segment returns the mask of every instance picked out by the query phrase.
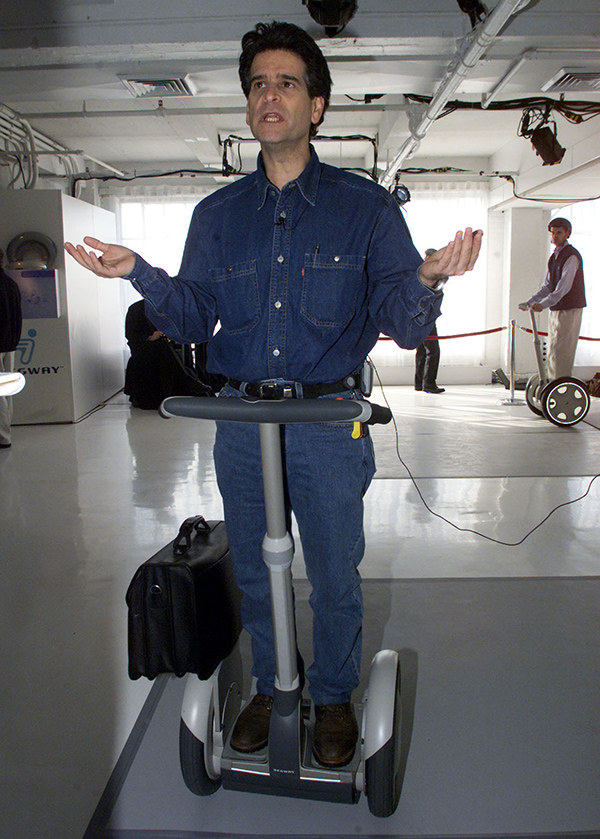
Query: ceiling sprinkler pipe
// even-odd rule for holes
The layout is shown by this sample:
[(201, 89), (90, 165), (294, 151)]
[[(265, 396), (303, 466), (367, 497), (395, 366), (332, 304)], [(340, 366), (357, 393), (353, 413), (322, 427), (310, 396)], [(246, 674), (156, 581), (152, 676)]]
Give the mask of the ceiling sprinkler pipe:
[(29, 158), (29, 176), (25, 185), (25, 189), (36, 189), (38, 178), (38, 157), (36, 151), (36, 146), (35, 141), (31, 127), (27, 121), (21, 120), (24, 129), (27, 135), (29, 146), (29, 152), (27, 153)]
[[(483, 24), (474, 31), (476, 35), (472, 43), (469, 36), (460, 43), (456, 56), (430, 102), (425, 114), (416, 127), (411, 129), (410, 134), (398, 151), (379, 181), (382, 186), (389, 188), (393, 182), (396, 173), (406, 159), (417, 150), (431, 125), (443, 110), (450, 98), (456, 91), (464, 79), (488, 49), (510, 17), (529, 4), (532, 0), (501, 0)], [(462, 51), (466, 44), (470, 45), (462, 55)]]
[[(18, 134), (19, 141), (27, 144), (29, 151), (20, 152), (29, 156), (31, 163), (31, 168), (25, 189), (33, 189), (37, 185), (38, 175), (38, 167), (37, 154), (41, 151), (40, 147), (47, 147), (51, 153), (66, 160), (70, 160), (71, 172), (75, 171), (71, 160), (72, 156), (80, 156), (120, 176), (125, 176), (122, 171), (90, 155), (83, 151), (77, 152), (70, 150), (34, 129), (27, 120), (4, 104), (0, 102), (0, 136), (6, 136), (7, 126), (11, 134)], [(8, 135), (7, 139), (14, 143), (16, 138)]]

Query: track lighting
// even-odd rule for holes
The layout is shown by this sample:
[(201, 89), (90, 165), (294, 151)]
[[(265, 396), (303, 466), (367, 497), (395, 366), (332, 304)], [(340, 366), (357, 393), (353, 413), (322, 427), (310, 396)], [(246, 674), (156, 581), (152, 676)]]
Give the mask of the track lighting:
[(544, 165), (553, 165), (561, 162), (566, 150), (560, 146), (557, 137), (556, 122), (549, 123), (553, 105), (547, 102), (544, 108), (533, 106), (524, 110), (517, 134), (529, 139), (537, 155), (541, 157)]
[(302, 0), (303, 4), (307, 6), (310, 15), (316, 22), (323, 26), (327, 35), (331, 37), (340, 33), (351, 19), (357, 11), (358, 5), (357, 0)]
[(541, 157), (544, 165), (553, 165), (561, 162), (566, 150), (560, 145), (555, 134), (549, 126), (535, 128), (530, 137), (531, 143), (537, 155)]
[(469, 15), (471, 25), (473, 28), (480, 22), (486, 19), (487, 15), (487, 11), (483, 5), (479, 0), (457, 0), (459, 6), (462, 11)]
[(391, 192), (397, 203), (399, 207), (402, 207), (411, 200), (411, 195), (409, 190), (407, 186), (403, 184), (397, 182), (392, 189)]

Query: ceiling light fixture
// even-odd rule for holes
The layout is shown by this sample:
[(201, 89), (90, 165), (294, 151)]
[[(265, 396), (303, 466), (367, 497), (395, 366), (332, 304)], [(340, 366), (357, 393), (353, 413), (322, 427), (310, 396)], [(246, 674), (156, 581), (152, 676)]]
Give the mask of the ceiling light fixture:
[(358, 5), (357, 0), (302, 0), (303, 4), (307, 6), (310, 15), (317, 23), (324, 27), (326, 33), (329, 37), (333, 37), (341, 32), (357, 11)]
[(457, 0), (459, 6), (462, 11), (469, 15), (470, 22), (473, 29), (479, 22), (485, 21), (488, 13), (482, 3), (477, 0)]
[(391, 192), (399, 207), (402, 207), (411, 200), (411, 195), (409, 190), (407, 186), (398, 182), (397, 181), (391, 191)]
[(558, 142), (556, 124), (553, 120), (550, 127), (550, 118), (553, 106), (548, 102), (544, 108), (532, 107), (524, 109), (518, 131), (518, 135), (529, 139), (537, 155), (541, 157), (544, 165), (554, 165), (560, 163), (566, 151)]
[(535, 150), (537, 155), (541, 157), (544, 166), (557, 164), (561, 162), (566, 151), (558, 142), (555, 132), (548, 126), (544, 126), (535, 129), (532, 133), (530, 138), (532, 145)]

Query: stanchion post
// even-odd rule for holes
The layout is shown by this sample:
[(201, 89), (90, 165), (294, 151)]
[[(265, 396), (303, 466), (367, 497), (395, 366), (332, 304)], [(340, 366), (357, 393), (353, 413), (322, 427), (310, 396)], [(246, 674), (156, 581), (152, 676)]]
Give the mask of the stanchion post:
[(509, 340), (510, 390), (510, 399), (500, 400), (499, 404), (506, 405), (524, 405), (526, 404), (525, 400), (515, 399), (515, 370), (516, 348), (516, 320), (512, 319), (510, 322), (509, 331)]

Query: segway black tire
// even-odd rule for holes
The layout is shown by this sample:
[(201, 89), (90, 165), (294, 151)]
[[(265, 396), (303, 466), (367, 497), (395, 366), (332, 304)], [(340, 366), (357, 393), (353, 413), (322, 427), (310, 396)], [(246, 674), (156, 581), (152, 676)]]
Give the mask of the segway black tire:
[(401, 723), (400, 668), (398, 665), (396, 676), (396, 680), (391, 737), (382, 747), (365, 761), (365, 781), (366, 795), (369, 809), (372, 815), (382, 818), (386, 818), (392, 815), (396, 811), (400, 798), (402, 786), (401, 755)]
[(540, 383), (540, 378), (538, 374), (535, 374), (530, 377), (526, 384), (525, 395), (526, 402), (531, 411), (542, 418), (544, 415), (538, 400), (536, 398), (536, 392), (538, 391)]
[(379, 752), (367, 759), (365, 766), (368, 805), (370, 813), (376, 817), (387, 818), (393, 814), (397, 808), (400, 796), (400, 784), (397, 771), (397, 745), (392, 738)]
[(545, 416), (552, 424), (562, 427), (572, 426), (583, 420), (589, 410), (591, 401), (587, 385), (581, 380), (568, 376), (564, 376), (553, 380), (543, 388), (540, 398), (541, 405)]
[(179, 751), (181, 771), (185, 785), (194, 794), (200, 796), (206, 796), (214, 794), (221, 785), (221, 778), (211, 778), (207, 771), (206, 764), (205, 745), (190, 731), (184, 721), (180, 719)]

